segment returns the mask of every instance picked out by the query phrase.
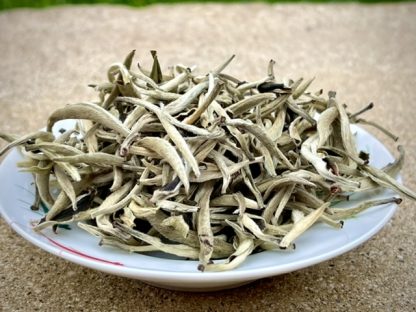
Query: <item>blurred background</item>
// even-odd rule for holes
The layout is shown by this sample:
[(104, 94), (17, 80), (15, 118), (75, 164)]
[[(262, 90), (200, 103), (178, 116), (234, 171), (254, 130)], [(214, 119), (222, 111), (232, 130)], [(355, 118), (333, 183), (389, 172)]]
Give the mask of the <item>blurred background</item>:
[(340, 3), (345, 2), (373, 3), (384, 2), (399, 2), (392, 0), (359, 0), (355, 1), (333, 0), (213, 0), (207, 1), (199, 0), (41, 0), (37, 1), (25, 0), (0, 0), (0, 10), (24, 7), (35, 7), (40, 8), (55, 5), (82, 4), (106, 4), (127, 5), (137, 7), (145, 6), (157, 3), (164, 3), (168, 4), (179, 3), (203, 3), (201, 2), (210, 3), (251, 3), (255, 2), (264, 3), (292, 3), (296, 2), (313, 3), (327, 3), (336, 2)]

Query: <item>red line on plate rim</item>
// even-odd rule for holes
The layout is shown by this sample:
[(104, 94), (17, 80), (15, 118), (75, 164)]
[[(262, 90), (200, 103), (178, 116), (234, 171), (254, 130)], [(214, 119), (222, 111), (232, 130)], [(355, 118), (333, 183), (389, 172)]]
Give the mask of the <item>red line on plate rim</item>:
[(74, 254), (93, 260), (97, 261), (111, 264), (119, 266), (124, 266), (124, 264), (120, 262), (111, 261), (103, 259), (98, 258), (84, 253), (71, 248), (63, 245), (45, 235), (46, 234), (40, 233), (43, 236), (49, 241), (55, 245), (66, 251), (68, 251)]

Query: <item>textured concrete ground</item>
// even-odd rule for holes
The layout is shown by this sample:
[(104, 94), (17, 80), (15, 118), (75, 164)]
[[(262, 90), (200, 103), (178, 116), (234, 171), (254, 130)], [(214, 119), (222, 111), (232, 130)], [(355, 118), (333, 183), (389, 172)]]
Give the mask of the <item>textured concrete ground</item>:
[[(66, 7), (35, 11), (21, 10), (0, 12), (0, 130), (20, 134), (43, 127), (48, 114), (55, 108), (71, 102), (91, 99), (94, 95), (85, 85), (104, 80), (106, 67), (113, 62), (120, 61), (129, 50), (136, 48), (140, 63), (150, 64), (149, 49), (157, 49), (163, 67), (173, 63), (199, 64), (202, 69), (212, 68), (234, 52), (238, 56), (229, 71), (239, 76), (253, 79), (264, 76), (267, 61), (271, 58), (277, 59), (277, 77), (316, 77), (314, 87), (337, 90), (338, 98), (355, 110), (372, 101), (376, 104), (371, 118), (383, 124), (400, 136), (400, 142), (407, 147), (408, 155), (404, 179), (409, 186), (416, 188), (414, 169), (416, 165), (415, 115), (416, 103), (416, 3), (392, 5), (208, 5), (155, 6), (142, 9), (131, 9), (120, 7)], [(259, 281), (243, 287), (218, 293), (196, 294), (175, 292), (151, 287), (141, 282), (109, 275), (81, 267), (50, 255), (26, 242), (11, 230), (4, 221), (0, 220), (0, 306), (5, 311), (125, 311), (129, 310), (148, 311), (252, 311), (310, 311), (414, 311), (416, 306), (415, 292), (416, 286), (416, 205), (406, 199), (391, 222), (375, 237), (360, 247), (340, 257), (300, 271)], [(389, 140), (374, 131), (389, 147), (393, 146)]]

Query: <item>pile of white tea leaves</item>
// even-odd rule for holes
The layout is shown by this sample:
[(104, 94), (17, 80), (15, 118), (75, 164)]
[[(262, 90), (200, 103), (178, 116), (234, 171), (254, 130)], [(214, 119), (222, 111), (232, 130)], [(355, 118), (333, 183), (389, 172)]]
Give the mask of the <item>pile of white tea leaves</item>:
[[(401, 196), (416, 199), (416, 193), (401, 185), (394, 178), (403, 165), (404, 151), (399, 145), (399, 159), (379, 170), (369, 164), (370, 154), (358, 150), (349, 125), (355, 123), (373, 125), (396, 140), (395, 136), (380, 126), (361, 118), (362, 114), (372, 108), (372, 104), (355, 113), (350, 113), (337, 101), (335, 92), (308, 91), (312, 80), (276, 81), (273, 70), (274, 60), (268, 63), (266, 76), (258, 81), (247, 82), (223, 72), (233, 57), (206, 74), (194, 74), (194, 68), (178, 64), (162, 74), (156, 53), (152, 51), (154, 63), (150, 71), (133, 64), (133, 50), (122, 63), (112, 64), (107, 71), (108, 81), (90, 86), (97, 91), (100, 100), (67, 105), (53, 112), (47, 122), (47, 129), (23, 136), (0, 134), (9, 144), (0, 151), (0, 155), (18, 145), (26, 159), (17, 164), (23, 171), (33, 173), (36, 187), (36, 197), (32, 209), (38, 209), (41, 203), (49, 210), (34, 228), (39, 231), (45, 228), (74, 223), (87, 232), (100, 238), (100, 245), (120, 248), (130, 252), (144, 253), (158, 251), (189, 259), (198, 259), (200, 271), (220, 271), (235, 269), (252, 253), (267, 250), (293, 249), (295, 240), (316, 222), (323, 222), (332, 227), (341, 228), (344, 220), (370, 207), (402, 201), (397, 197), (368, 201), (352, 208), (334, 208), (334, 203), (348, 200), (349, 194), (384, 188), (391, 189)], [(76, 119), (73, 129), (60, 129), (60, 136), (53, 136), (52, 129), (55, 123), (65, 119)]]

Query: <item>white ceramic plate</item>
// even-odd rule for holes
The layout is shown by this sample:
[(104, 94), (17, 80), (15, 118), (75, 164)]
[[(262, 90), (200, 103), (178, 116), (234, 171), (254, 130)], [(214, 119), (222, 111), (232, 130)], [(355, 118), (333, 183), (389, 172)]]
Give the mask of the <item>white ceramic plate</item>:
[[(38, 234), (32, 230), (31, 224), (41, 218), (42, 213), (31, 211), (30, 206), (34, 198), (33, 177), (29, 174), (19, 172), (16, 163), (22, 158), (17, 150), (13, 150), (4, 160), (0, 167), (0, 212), (8, 224), (23, 237), (37, 246), (55, 255), (84, 266), (109, 273), (141, 280), (153, 285), (167, 288), (191, 291), (208, 291), (235, 287), (259, 279), (293, 271), (313, 265), (340, 255), (358, 246), (376, 234), (389, 220), (395, 212), (396, 205), (392, 204), (372, 208), (345, 222), (344, 229), (334, 229), (325, 224), (316, 224), (296, 241), (296, 251), (269, 251), (252, 255), (236, 270), (224, 272), (198, 272), (196, 261), (172, 259), (161, 254), (151, 255), (133, 254), (113, 248), (98, 246), (99, 240), (80, 229), (75, 224), (70, 226), (70, 230), (60, 229), (56, 235), (49, 228)], [(393, 157), (385, 147), (369, 133), (357, 127), (352, 128), (357, 134), (358, 149), (370, 152), (372, 166), (381, 167), (392, 161)], [(365, 199), (389, 197), (394, 194), (385, 190), (384, 192), (364, 195)], [(362, 195), (347, 204), (353, 205), (364, 199)], [(63, 123), (67, 126), (73, 123)]]

